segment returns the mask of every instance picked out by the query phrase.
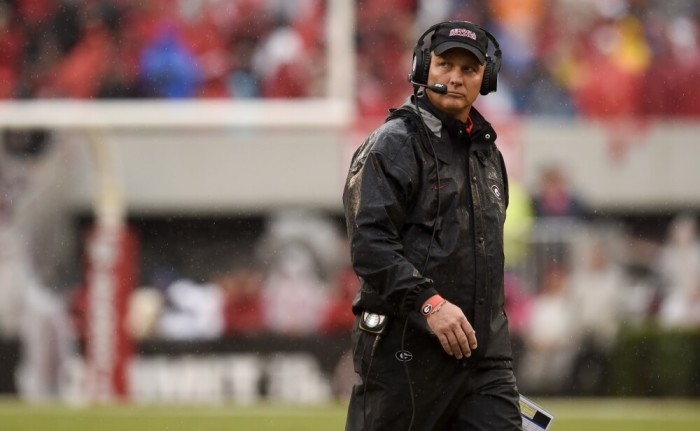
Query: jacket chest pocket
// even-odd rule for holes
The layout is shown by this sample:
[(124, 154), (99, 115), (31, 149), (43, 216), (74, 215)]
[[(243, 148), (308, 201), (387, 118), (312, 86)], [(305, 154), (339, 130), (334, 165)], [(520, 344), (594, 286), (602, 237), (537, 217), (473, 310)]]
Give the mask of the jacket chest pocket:
[(434, 178), (426, 182), (426, 186), (413, 204), (413, 208), (408, 212), (407, 217), (408, 225), (421, 230), (425, 232), (430, 231), (437, 225), (438, 229), (443, 222), (445, 218), (451, 218), (458, 200), (457, 195), (458, 195), (457, 184), (452, 178), (445, 178), (441, 177), (439, 183)]
[[(497, 157), (492, 154), (477, 152), (476, 157), (477, 161), (471, 165), (472, 169), (472, 177), (477, 179), (475, 186), (478, 190), (480, 199), (479, 204), (484, 215), (488, 217), (495, 217), (502, 224), (505, 220), (507, 196), (507, 188), (501, 166)], [(477, 171), (473, 169), (478, 166)]]

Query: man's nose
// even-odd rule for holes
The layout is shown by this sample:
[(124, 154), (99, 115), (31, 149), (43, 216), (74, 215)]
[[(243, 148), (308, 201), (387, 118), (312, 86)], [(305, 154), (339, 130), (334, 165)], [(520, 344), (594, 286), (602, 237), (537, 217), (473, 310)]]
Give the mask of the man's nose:
[(461, 84), (462, 82), (463, 75), (461, 71), (452, 71), (449, 75), (449, 82), (452, 84)]

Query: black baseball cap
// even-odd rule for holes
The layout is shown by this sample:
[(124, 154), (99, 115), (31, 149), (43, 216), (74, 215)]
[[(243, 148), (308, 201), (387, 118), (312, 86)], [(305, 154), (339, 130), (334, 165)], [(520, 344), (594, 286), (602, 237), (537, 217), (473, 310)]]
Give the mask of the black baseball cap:
[(432, 35), (430, 48), (436, 55), (440, 55), (449, 49), (456, 48), (466, 49), (474, 54), (482, 65), (487, 57), (488, 40), (487, 36), (483, 29), (476, 25), (468, 22), (460, 21), (451, 21), (440, 25)]

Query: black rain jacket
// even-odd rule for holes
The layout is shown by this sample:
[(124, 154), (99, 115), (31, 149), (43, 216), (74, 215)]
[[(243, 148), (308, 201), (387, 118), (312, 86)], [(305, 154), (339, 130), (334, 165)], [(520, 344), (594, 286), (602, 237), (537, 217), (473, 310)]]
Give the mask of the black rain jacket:
[[(424, 301), (436, 293), (460, 307), (476, 331), (479, 344), (469, 361), (476, 363), (510, 361), (512, 357), (507, 318), (504, 309), (504, 276), (503, 229), (508, 201), (507, 176), (502, 156), (495, 144), (496, 134), (492, 127), (474, 107), (469, 111), (473, 126), (471, 133), (466, 132), (463, 123), (439, 113), (422, 94), (407, 100), (402, 107), (391, 111), (384, 124), (374, 131), (353, 155), (343, 197), (353, 267), (361, 282), (361, 288), (353, 304), (354, 313), (369, 310), (416, 322), (428, 330), (419, 310)], [(421, 108), (417, 114), (413, 100), (417, 100)]]

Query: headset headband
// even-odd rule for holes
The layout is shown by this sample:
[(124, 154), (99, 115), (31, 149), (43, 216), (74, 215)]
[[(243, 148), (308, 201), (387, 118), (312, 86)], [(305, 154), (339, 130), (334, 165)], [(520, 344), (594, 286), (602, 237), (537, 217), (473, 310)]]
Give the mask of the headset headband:
[[(494, 47), (494, 57), (500, 59), (502, 53), (501, 52), (500, 46), (496, 38), (488, 31), (480, 26), (468, 21), (462, 21), (454, 20), (452, 21), (446, 21), (438, 23), (433, 25), (429, 28), (421, 35), (416, 44), (416, 48), (422, 48), (425, 39), (430, 33), (435, 31), (441, 26), (448, 23), (467, 23), (473, 25), (477, 27), (485, 33), (487, 37), (492, 43)], [(486, 55), (488, 59), (488, 51)]]
[[(429, 48), (424, 48), (425, 39), (430, 34), (435, 32), (443, 25), (451, 23), (456, 23), (467, 24), (475, 27), (484, 33), (487, 38), (485, 49), (485, 67), (480, 94), (484, 95), (497, 91), (497, 79), (501, 66), (501, 51), (499, 43), (491, 33), (479, 26), (467, 21), (446, 21), (432, 25), (422, 34), (415, 45), (414, 50), (412, 70), (408, 77), (409, 82), (414, 85), (414, 89), (417, 87), (425, 87), (435, 92), (442, 94), (447, 94), (447, 87), (441, 83), (428, 83), (428, 77), (429, 73), (431, 52)], [(494, 47), (494, 60), (488, 55), (489, 46), (489, 40)]]

